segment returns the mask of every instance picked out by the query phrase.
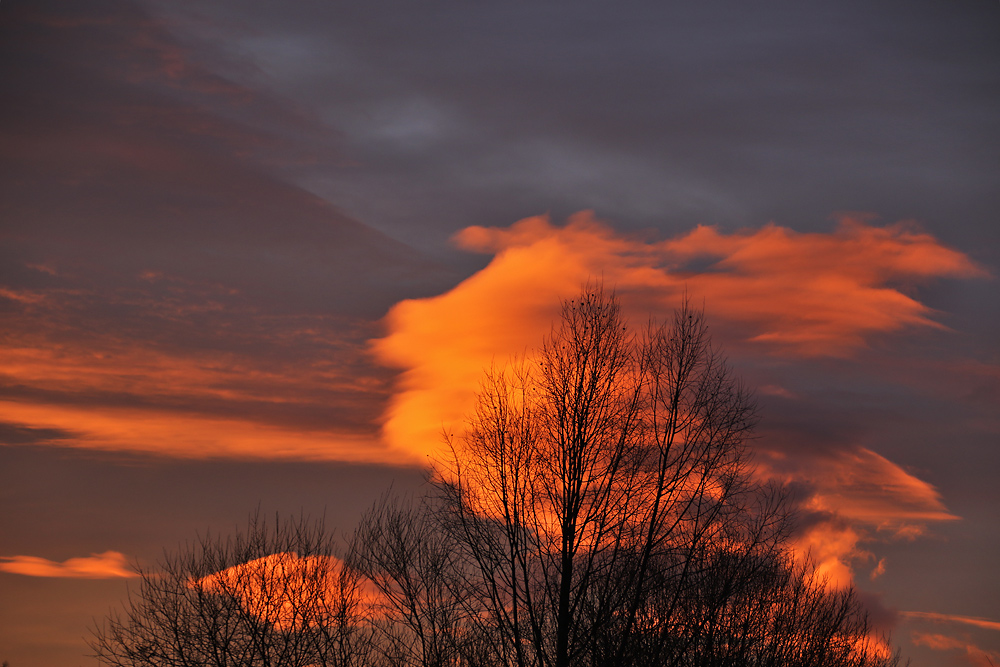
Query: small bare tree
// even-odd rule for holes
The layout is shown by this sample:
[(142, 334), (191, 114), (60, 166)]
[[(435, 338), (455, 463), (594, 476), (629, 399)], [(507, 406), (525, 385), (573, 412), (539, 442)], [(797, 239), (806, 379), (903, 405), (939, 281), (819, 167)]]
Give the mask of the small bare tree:
[(304, 519), (277, 521), (273, 527), (257, 514), (251, 516), (246, 533), (223, 539), (209, 535), (166, 556), (157, 568), (138, 568), (140, 576), (138, 590), (131, 590), (122, 610), (114, 612), (94, 631), (90, 644), (100, 662), (118, 667), (247, 667), (275, 665), (286, 667), (367, 665), (371, 646), (369, 629), (360, 623), (364, 598), (358, 574), (342, 566), (334, 554), (334, 540), (321, 523)]
[(469, 632), (469, 604), (462, 602), (463, 570), (454, 541), (437, 523), (437, 513), (428, 505), (434, 501), (428, 497), (418, 504), (386, 494), (362, 520), (356, 530), (348, 564), (366, 577), (377, 591), (377, 602), (371, 606), (371, 623), (376, 632), (377, 650), (385, 663), (397, 667), (441, 667), (457, 664), (462, 659), (468, 664), (470, 655), (476, 653)]

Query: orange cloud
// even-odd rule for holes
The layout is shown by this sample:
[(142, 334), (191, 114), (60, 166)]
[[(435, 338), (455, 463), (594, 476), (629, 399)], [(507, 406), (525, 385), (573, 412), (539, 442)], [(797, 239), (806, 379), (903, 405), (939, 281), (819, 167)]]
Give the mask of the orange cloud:
[(910, 326), (942, 327), (930, 317), (933, 311), (892, 285), (942, 276), (974, 277), (986, 274), (967, 257), (902, 224), (880, 228), (845, 219), (833, 234), (800, 234), (775, 225), (727, 235), (711, 227), (699, 227), (685, 235), (659, 242), (617, 234), (587, 213), (579, 213), (563, 227), (553, 226), (547, 217), (527, 218), (508, 228), (469, 227), (455, 235), (459, 247), (496, 255), (487, 267), (441, 296), (398, 303), (385, 317), (389, 333), (371, 345), (380, 362), (404, 370), (384, 420), (384, 436), (394, 446), (424, 454), (436, 451), (442, 428), (457, 428), (472, 406), (472, 398), (483, 370), (535, 347), (554, 319), (559, 299), (573, 297), (587, 280), (597, 278), (616, 290), (634, 323), (644, 323), (649, 314), (668, 314), (684, 292), (705, 298), (712, 315), (750, 330), (748, 338), (769, 354), (800, 356), (846, 355), (865, 345), (868, 338)]
[(235, 596), (245, 610), (280, 629), (289, 629), (314, 624), (337, 614), (343, 603), (352, 595), (363, 608), (371, 609), (380, 596), (375, 586), (363, 578), (357, 581), (342, 578), (344, 563), (334, 556), (299, 556), (295, 553), (281, 552), (255, 559), (190, 582), (191, 588)]
[(760, 472), (764, 475), (808, 482), (815, 488), (815, 492), (807, 504), (808, 509), (836, 515), (905, 537), (915, 537), (922, 522), (955, 520), (959, 517), (948, 512), (941, 499), (939, 492), (930, 484), (915, 477), (884, 457), (863, 447), (853, 447), (798, 462), (795, 472), (779, 475), (769, 471), (766, 459), (762, 459)]
[[(360, 323), (320, 317), (289, 317), (285, 321), (260, 323), (244, 312), (244, 330), (234, 335), (235, 349), (220, 352), (133, 338), (121, 330), (101, 335), (76, 330), (71, 295), (56, 292), (39, 295), (17, 293), (27, 305), (19, 317), (9, 321), (0, 345), (0, 422), (28, 431), (64, 433), (63, 437), (38, 439), (48, 444), (118, 452), (138, 452), (185, 458), (219, 457), (359, 461), (398, 464), (411, 462), (386, 449), (377, 434), (377, 409), (386, 391), (383, 372), (365, 364)], [(148, 300), (128, 304), (140, 310), (155, 310), (150, 329), (138, 334), (157, 337), (156, 325), (197, 315), (191, 308), (222, 309), (221, 305), (199, 301), (195, 294), (194, 305)], [(177, 290), (197, 290), (200, 286), (180, 285)]]
[(88, 557), (71, 558), (61, 562), (53, 561), (39, 557), (27, 556), (0, 557), (0, 571), (38, 577), (100, 579), (117, 578), (121, 577), (128, 578), (138, 576), (128, 566), (125, 555), (115, 551), (107, 551), (99, 554), (92, 554)]
[[(248, 401), (265, 399), (272, 402), (289, 402), (312, 396), (319, 391), (365, 392), (378, 385), (375, 379), (358, 374), (346, 374), (331, 360), (312, 360), (297, 367), (267, 359), (255, 359), (233, 352), (178, 350), (159, 350), (156, 345), (108, 336), (74, 341), (72, 335), (46, 337), (33, 330), (18, 331), (12, 327), (0, 344), (3, 360), (0, 370), (7, 380), (42, 390), (92, 394), (113, 393), (152, 397), (165, 404), (181, 398), (195, 405), (200, 401)], [(288, 328), (272, 335), (289, 339), (278, 343), (329, 346), (335, 352), (349, 344), (336, 340), (331, 330), (335, 325), (349, 330), (349, 323), (290, 322)], [(59, 324), (38, 317), (31, 323), (39, 329), (58, 330)], [(52, 303), (50, 310), (65, 308), (65, 303)], [(178, 312), (177, 317), (191, 316), (191, 312)]]
[(960, 639), (944, 635), (914, 632), (911, 636), (913, 642), (918, 645), (922, 645), (935, 650), (941, 651), (956, 650), (964, 652), (967, 664), (977, 667), (995, 667), (1000, 661), (1000, 653), (985, 650), (965, 639)]
[[(80, 292), (7, 290), (0, 296), (18, 302), (21, 314), (0, 343), (0, 376), (6, 392), (0, 398), (0, 420), (40, 433), (65, 432), (56, 444), (112, 451), (137, 451), (177, 457), (222, 457), (360, 461), (402, 464), (424, 461), (438, 450), (442, 428), (460, 428), (484, 369), (530, 350), (549, 328), (561, 298), (571, 297), (593, 276), (616, 288), (634, 322), (644, 322), (649, 312), (668, 314), (684, 290), (706, 299), (715, 321), (742, 326), (754, 346), (769, 353), (793, 356), (847, 354), (873, 335), (909, 326), (937, 326), (929, 309), (891, 286), (897, 282), (939, 276), (983, 275), (965, 256), (903, 226), (877, 228), (847, 220), (833, 234), (799, 234), (777, 226), (726, 235), (705, 226), (665, 242), (622, 236), (583, 212), (559, 228), (543, 217), (529, 218), (507, 228), (470, 227), (455, 236), (462, 248), (496, 254), (488, 266), (440, 297), (399, 302), (386, 316), (387, 336), (370, 343), (378, 362), (402, 370), (378, 435), (375, 409), (386, 396), (385, 379), (359, 361), (363, 323), (308, 317), (266, 323), (237, 337), (251, 352), (197, 350), (83, 330), (72, 320), (76, 301), (101, 298)], [(113, 296), (124, 309), (145, 313), (149, 322), (182, 327), (192, 318), (224, 313), (228, 290), (222, 286), (190, 283), (146, 271), (141, 279), (160, 284), (166, 298), (135, 290)], [(240, 324), (258, 326), (254, 313), (247, 312)], [(788, 396), (779, 386), (765, 391)]]
[(853, 570), (851, 566), (852, 561), (867, 556), (857, 546), (861, 538), (857, 529), (841, 521), (826, 521), (815, 524), (795, 539), (792, 545), (796, 557), (802, 560), (808, 559), (815, 564), (818, 575), (831, 587), (840, 588), (853, 583)]
[(100, 408), (0, 401), (0, 421), (14, 422), (38, 430), (56, 429), (72, 433), (73, 437), (58, 440), (61, 446), (118, 452), (134, 452), (181, 458), (222, 458), (355, 461), (360, 462), (376, 462), (399, 465), (410, 461), (387, 449), (376, 439), (328, 430), (284, 427), (257, 422), (251, 417), (217, 418), (154, 409)]
[[(618, 234), (586, 213), (579, 213), (559, 228), (546, 217), (527, 218), (507, 228), (469, 227), (454, 237), (461, 248), (495, 255), (488, 266), (441, 296), (398, 303), (386, 316), (388, 335), (371, 343), (374, 354), (382, 363), (403, 370), (384, 418), (383, 434), (390, 446), (432, 458), (438, 455), (443, 431), (461, 432), (484, 369), (530, 353), (550, 328), (560, 299), (573, 298), (586, 281), (596, 279), (615, 289), (632, 324), (644, 324), (649, 314), (668, 315), (685, 292), (705, 301), (713, 321), (740, 332), (747, 344), (761, 353), (792, 358), (846, 356), (866, 346), (870, 338), (912, 327), (945, 328), (933, 319), (934, 312), (901, 289), (934, 277), (981, 277), (987, 274), (965, 256), (906, 224), (874, 228), (857, 219), (843, 219), (834, 232), (802, 234), (776, 225), (728, 234), (703, 226), (663, 242)], [(834, 586), (853, 580), (853, 563), (874, 558), (857, 546), (878, 530), (906, 539), (923, 533), (927, 521), (954, 520), (934, 488), (873, 451), (846, 443), (844, 451), (795, 453), (781, 474), (762, 465), (761, 475), (808, 482), (813, 491), (805, 508), (831, 519), (813, 524), (795, 544), (800, 555), (808, 553)], [(794, 399), (794, 395), (782, 387), (767, 386), (765, 392)]]
[(900, 612), (903, 617), (939, 622), (964, 624), (986, 629), (1000, 631), (1000, 621), (996, 621), (980, 617), (973, 617), (957, 615), (943, 614), (931, 612), (918, 612), (910, 611), (908, 612)]
[[(784, 456), (764, 449), (758, 459), (757, 474), (762, 478), (807, 483), (812, 492), (800, 507), (826, 519), (816, 521), (795, 540), (794, 547), (799, 556), (809, 555), (822, 575), (827, 576), (833, 586), (843, 586), (853, 582), (854, 565), (871, 561), (875, 555), (859, 547), (859, 543), (872, 539), (874, 530), (897, 539), (912, 539), (926, 533), (926, 523), (957, 520), (957, 516), (947, 511), (937, 490), (930, 484), (915, 477), (881, 455), (862, 447), (848, 447), (819, 455), (803, 453), (790, 465), (780, 459)], [(877, 562), (870, 576), (873, 580), (885, 572), (885, 560)], [(776, 471), (772, 465), (776, 456), (783, 465), (783, 472)]]
[(760, 229), (725, 235), (713, 227), (701, 226), (684, 235), (658, 243), (619, 236), (584, 212), (572, 217), (564, 228), (553, 227), (545, 217), (528, 218), (507, 229), (471, 227), (455, 236), (460, 247), (498, 255), (486, 271), (509, 272), (528, 265), (552, 275), (537, 287), (556, 286), (569, 280), (573, 291), (590, 276), (601, 276), (622, 293), (660, 291), (659, 306), (675, 300), (680, 289), (705, 297), (712, 310), (728, 319), (746, 323), (756, 329), (753, 340), (779, 345), (782, 352), (809, 356), (846, 354), (866, 344), (866, 337), (910, 325), (942, 327), (930, 318), (932, 311), (892, 285), (943, 276), (980, 277), (988, 275), (960, 252), (944, 247), (933, 238), (902, 223), (886, 227), (872, 227), (857, 219), (844, 217), (834, 234), (800, 234), (772, 223)]

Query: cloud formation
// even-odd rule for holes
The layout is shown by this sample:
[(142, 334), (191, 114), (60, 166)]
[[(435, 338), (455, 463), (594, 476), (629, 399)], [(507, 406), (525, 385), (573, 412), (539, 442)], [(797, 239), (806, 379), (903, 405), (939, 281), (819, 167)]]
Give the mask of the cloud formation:
[(386, 317), (389, 335), (373, 342), (373, 352), (382, 363), (404, 370), (383, 425), (389, 443), (425, 454), (435, 449), (442, 426), (458, 426), (469, 409), (482, 370), (536, 347), (551, 324), (560, 299), (573, 297), (587, 280), (598, 279), (618, 292), (634, 323), (644, 322), (649, 313), (663, 317), (687, 293), (706, 302), (710, 318), (742, 334), (756, 353), (789, 358), (847, 356), (865, 346), (871, 338), (914, 326), (941, 328), (930, 308), (904, 293), (904, 285), (937, 277), (980, 277), (986, 274), (963, 254), (904, 224), (875, 228), (858, 219), (844, 219), (832, 234), (803, 234), (772, 224), (760, 229), (727, 234), (703, 225), (684, 235), (658, 242), (618, 234), (586, 212), (573, 216), (564, 227), (554, 226), (546, 216), (527, 218), (507, 228), (468, 227), (454, 237), (461, 248), (496, 255), (487, 267), (441, 296), (398, 303)]
[[(931, 309), (913, 297), (912, 286), (936, 277), (981, 277), (987, 274), (964, 255), (905, 223), (876, 228), (857, 218), (844, 218), (833, 232), (803, 234), (775, 225), (728, 234), (703, 226), (677, 237), (660, 241), (619, 234), (587, 213), (579, 213), (560, 228), (544, 216), (525, 219), (507, 228), (469, 227), (455, 237), (459, 247), (496, 255), (487, 267), (439, 297), (400, 302), (386, 316), (388, 335), (371, 343), (377, 360), (402, 370), (384, 419), (383, 434), (390, 446), (423, 458), (441, 456), (442, 430), (460, 433), (484, 370), (532, 352), (552, 325), (560, 300), (574, 297), (588, 280), (598, 279), (617, 292), (633, 325), (644, 323), (649, 314), (663, 318), (685, 294), (704, 301), (714, 330), (744, 358), (780, 360), (845, 359), (865, 349), (873, 339), (915, 327), (944, 329)], [(757, 442), (761, 476), (780, 479), (801, 489), (800, 507), (806, 519), (797, 537), (796, 550), (809, 555), (835, 586), (853, 581), (855, 567), (875, 557), (859, 545), (871, 539), (910, 539), (925, 532), (927, 522), (954, 520), (934, 487), (850, 438), (815, 443), (785, 435)], [(796, 405), (798, 397), (780, 386), (770, 386), (765, 392)], [(885, 571), (885, 562), (874, 561), (876, 571)]]
[[(772, 448), (765, 438), (757, 443), (757, 474), (763, 478), (777, 479), (802, 489), (799, 507), (804, 525), (794, 541), (795, 550), (802, 556), (808, 555), (816, 564), (820, 572), (835, 586), (850, 583), (857, 567), (875, 560), (875, 555), (860, 546), (865, 541), (892, 539), (912, 540), (927, 533), (928, 523), (958, 520), (957, 516), (948, 511), (937, 489), (886, 458), (866, 448), (844, 443), (838, 448), (810, 452), (808, 443), (801, 444), (799, 451), (790, 453)], [(875, 561), (869, 578), (873, 580), (885, 572), (886, 562), (882, 559)]]
[(11, 444), (34, 442), (107, 451), (128, 451), (187, 458), (225, 457), (385, 461), (375, 425), (390, 373), (372, 366), (365, 356), (365, 340), (375, 329), (369, 321), (335, 314), (277, 313), (255, 306), (221, 286), (164, 275), (129, 276), (116, 287), (10, 289), (0, 299), (5, 332), (0, 342), (0, 419), (9, 426), (0, 429), (0, 442)]
[(966, 639), (958, 638), (936, 633), (930, 633), (914, 632), (911, 639), (917, 646), (924, 646), (937, 651), (960, 651), (963, 655), (965, 664), (975, 667), (995, 667), (1000, 660), (1000, 652), (986, 650)]
[(287, 171), (302, 163), (329, 166), (339, 161), (334, 132), (317, 116), (275, 96), (239, 83), (207, 65), (228, 61), (220, 52), (199, 53), (200, 40), (177, 38), (178, 24), (131, 0), (100, 0), (85, 7), (63, 0), (6, 4), (0, 29), (0, 73), (15, 104), (0, 107), (0, 140), (4, 145), (0, 186), (0, 241), (5, 253), (0, 283), (0, 412), (11, 427), (0, 433), (6, 441), (190, 457), (284, 458), (382, 461), (376, 424), (390, 373), (373, 366), (364, 355), (364, 341), (376, 333), (372, 323), (395, 301), (441, 276), (415, 251), (341, 212), (329, 202), (290, 182)]
[(372, 583), (361, 577), (357, 582), (352, 578), (342, 576), (344, 562), (333, 556), (302, 556), (289, 552), (279, 552), (230, 567), (189, 583), (192, 588), (236, 597), (245, 610), (279, 629), (294, 629), (304, 623), (311, 624), (336, 612), (344, 600), (356, 594), (362, 606), (376, 605), (380, 595)]
[(927, 612), (906, 611), (908, 612), (900, 612), (902, 616), (910, 618), (945, 623), (954, 623), (967, 625), (990, 630), (1000, 631), (1000, 621), (993, 620), (979, 617), (975, 617)]
[(88, 557), (71, 558), (61, 562), (54, 561), (39, 557), (22, 555), (6, 557), (0, 557), (0, 571), (36, 577), (97, 579), (130, 578), (138, 575), (129, 567), (125, 556), (118, 551), (107, 551), (99, 554), (92, 554)]

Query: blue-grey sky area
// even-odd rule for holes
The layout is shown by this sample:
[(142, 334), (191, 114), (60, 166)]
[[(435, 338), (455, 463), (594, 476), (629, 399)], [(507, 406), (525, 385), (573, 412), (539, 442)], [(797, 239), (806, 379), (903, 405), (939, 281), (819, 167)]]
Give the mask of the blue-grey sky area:
[(129, 562), (151, 564), (167, 549), (206, 531), (232, 532), (252, 511), (319, 514), (346, 533), (385, 488), (419, 488), (442, 425), (459, 423), (482, 366), (538, 342), (554, 306), (591, 276), (614, 285), (630, 313), (664, 315), (684, 291), (704, 304), (715, 338), (760, 398), (759, 470), (794, 487), (802, 518), (796, 539), (835, 577), (853, 581), (914, 667), (1000, 664), (1000, 490), (1000, 298), (1000, 2), (541, 2), (465, 3), (98, 0), (5, 0), (0, 6), (0, 512), (0, 657), (14, 667), (88, 665), (87, 630), (125, 595)]

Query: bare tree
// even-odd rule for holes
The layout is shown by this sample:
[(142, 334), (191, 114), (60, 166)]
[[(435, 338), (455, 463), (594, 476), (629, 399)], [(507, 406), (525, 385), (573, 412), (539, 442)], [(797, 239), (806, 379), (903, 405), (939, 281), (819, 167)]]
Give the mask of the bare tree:
[(893, 667), (900, 657), (871, 633), (867, 614), (852, 588), (833, 589), (806, 563), (796, 563), (788, 546), (793, 520), (781, 488), (755, 482), (747, 441), (758, 418), (753, 398), (711, 344), (702, 313), (683, 303), (669, 323), (630, 332), (615, 297), (595, 288), (564, 304), (560, 318), (536, 354), (486, 374), (475, 410), (462, 436), (449, 439), (452, 456), (432, 473), (432, 494), (413, 502), (386, 495), (361, 521), (343, 563), (334, 557), (333, 542), (321, 525), (301, 520), (268, 526), (255, 515), (246, 533), (226, 540), (208, 537), (165, 558), (158, 570), (142, 570), (138, 591), (94, 633), (93, 649), (104, 663), (125, 667), (251, 666), (520, 667), (724, 667)]
[(366, 575), (375, 579), (420, 646), (449, 646), (430, 660), (425, 650), (413, 665), (486, 664), (549, 667), (576, 665), (876, 665), (883, 659), (869, 639), (866, 616), (853, 594), (831, 591), (807, 568), (797, 568), (788, 557), (789, 513), (780, 490), (753, 481), (747, 441), (757, 417), (754, 399), (710, 343), (703, 315), (685, 302), (667, 325), (650, 325), (639, 335), (629, 332), (616, 298), (597, 287), (564, 304), (560, 319), (535, 356), (487, 374), (465, 434), (450, 441), (452, 457), (434, 473), (437, 495), (408, 510), (387, 499), (369, 515), (355, 551)]
[(371, 648), (370, 631), (360, 623), (364, 600), (359, 575), (341, 566), (334, 554), (334, 540), (321, 523), (304, 519), (277, 521), (273, 527), (257, 514), (251, 516), (246, 533), (223, 539), (209, 535), (166, 556), (157, 568), (138, 568), (140, 578), (138, 590), (131, 590), (122, 610), (114, 612), (94, 631), (90, 645), (101, 663), (123, 667), (192, 667), (196, 666), (243, 667), (278, 665), (285, 667), (367, 665)]
[[(724, 543), (749, 547), (773, 545), (779, 532), (758, 523), (748, 504), (753, 486), (747, 474), (745, 439), (756, 419), (754, 401), (710, 346), (701, 314), (683, 306), (670, 327), (650, 327), (641, 338), (631, 334), (623, 321), (617, 300), (596, 289), (563, 306), (561, 320), (544, 343), (536, 363), (489, 375), (466, 437), (454, 445), (453, 466), (440, 478), (457, 539), (486, 582), (500, 576), (503, 587), (485, 586), (483, 599), (519, 665), (565, 666), (601, 656), (607, 664), (621, 664), (640, 629), (636, 624), (651, 595), (673, 590), (678, 603), (702, 551)], [(669, 604), (660, 622), (670, 622)]]

